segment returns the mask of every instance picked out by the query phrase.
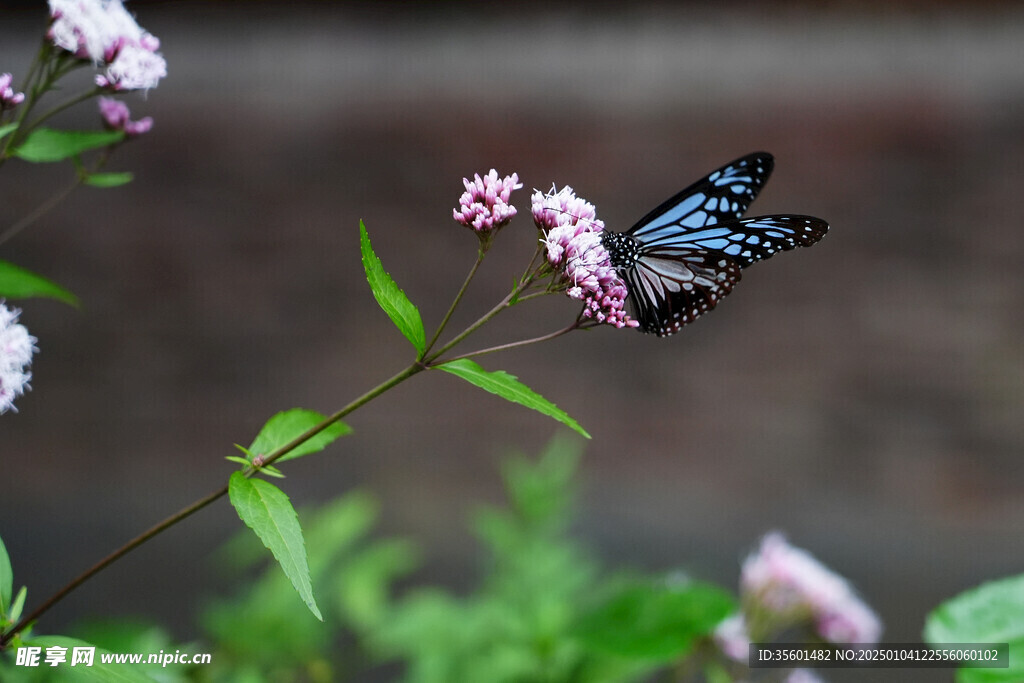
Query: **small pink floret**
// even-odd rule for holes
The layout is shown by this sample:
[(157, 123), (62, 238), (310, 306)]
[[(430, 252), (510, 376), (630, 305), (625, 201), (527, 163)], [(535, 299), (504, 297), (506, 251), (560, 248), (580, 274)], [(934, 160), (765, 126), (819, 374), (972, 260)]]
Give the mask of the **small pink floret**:
[(509, 203), (512, 191), (521, 188), (517, 173), (499, 179), (496, 169), (492, 169), (489, 173), (482, 177), (478, 174), (474, 174), (474, 179), (463, 178), (466, 191), (461, 195), (459, 207), (453, 208), (453, 218), (458, 222), (482, 235), (496, 231), (507, 224), (517, 213), (516, 208)]
[(149, 131), (153, 125), (153, 118), (145, 117), (137, 121), (130, 120), (130, 110), (126, 104), (113, 98), (99, 97), (99, 110), (104, 122), (104, 126), (110, 130), (124, 131), (127, 137), (134, 137)]
[(23, 102), (25, 98), (24, 93), (19, 92), (15, 92), (12, 86), (13, 78), (10, 73), (0, 74), (0, 110), (7, 110), (12, 109)]

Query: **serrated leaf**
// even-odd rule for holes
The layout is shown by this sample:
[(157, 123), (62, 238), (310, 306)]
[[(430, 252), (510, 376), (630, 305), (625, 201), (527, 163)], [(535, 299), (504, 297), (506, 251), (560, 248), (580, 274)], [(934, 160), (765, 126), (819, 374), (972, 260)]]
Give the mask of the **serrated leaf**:
[(0, 260), (0, 297), (13, 299), (37, 297), (44, 297), (58, 300), (77, 308), (79, 304), (78, 298), (69, 291), (45, 278), (13, 264), (5, 261)]
[[(325, 420), (326, 416), (311, 410), (296, 408), (275, 415), (266, 422), (247, 450), (249, 454), (266, 455), (285, 445)], [(275, 461), (279, 463), (323, 450), (328, 445), (341, 436), (351, 433), (351, 427), (340, 421), (334, 423)]]
[(286, 478), (284, 474), (282, 473), (276, 468), (272, 466), (263, 466), (258, 469), (262, 474), (278, 478)]
[(728, 593), (712, 585), (695, 582), (689, 582), (679, 586), (648, 584), (636, 584), (628, 586), (580, 621), (575, 633), (590, 650), (626, 658), (654, 662), (666, 662), (676, 660), (688, 653), (697, 639), (710, 634), (720, 621), (735, 610), (735, 602)]
[(1024, 574), (980, 585), (944, 602), (927, 616), (923, 637), (925, 641), (934, 645), (949, 643), (1009, 643), (1009, 668), (961, 668), (956, 675), (959, 683), (1009, 683), (1024, 680)]
[(539, 412), (561, 422), (589, 439), (590, 435), (570, 416), (551, 402), (522, 383), (514, 376), (503, 371), (487, 371), (470, 359), (459, 359), (435, 366), (439, 369), (455, 375), (491, 393)]
[(89, 150), (105, 147), (121, 141), (125, 135), (123, 131), (79, 131), (57, 130), (43, 127), (33, 130), (23, 142), (11, 152), (12, 155), (26, 161), (35, 163), (59, 161), (70, 158)]
[(231, 475), (229, 482), (229, 498), (243, 522), (252, 529), (277, 560), (286, 575), (307, 606), (318, 620), (324, 621), (313, 596), (305, 546), (297, 515), (288, 498), (282, 491), (268, 482), (257, 479), (248, 479), (239, 471)]
[(3, 543), (2, 538), (0, 538), (0, 622), (7, 613), (8, 607), (10, 606), (13, 593), (13, 573), (9, 556)]
[[(153, 683), (154, 679), (144, 673), (138, 665), (123, 663), (103, 663), (101, 656), (111, 654), (108, 650), (94, 646), (87, 642), (77, 639), (64, 636), (36, 636), (24, 642), (28, 646), (41, 647), (40, 666), (48, 668), (45, 664), (47, 648), (65, 648), (66, 661), (56, 667), (60, 674), (59, 680), (75, 682), (81, 681), (103, 683)], [(71, 666), (73, 652), (75, 647), (86, 648), (94, 648), (93, 664), (89, 667), (82, 664)]]
[(425, 349), (425, 333), (419, 311), (384, 269), (379, 259), (373, 251), (364, 223), (360, 220), (360, 239), (362, 259), (367, 280), (377, 302), (404, 336), (409, 340), (421, 355)]
[(97, 173), (87, 174), (83, 181), (87, 185), (99, 188), (109, 188), (121, 186), (132, 182), (134, 175), (130, 172), (109, 172), (107, 173)]
[(2, 139), (10, 133), (18, 128), (19, 126), (18, 122), (14, 122), (0, 127), (0, 139)]

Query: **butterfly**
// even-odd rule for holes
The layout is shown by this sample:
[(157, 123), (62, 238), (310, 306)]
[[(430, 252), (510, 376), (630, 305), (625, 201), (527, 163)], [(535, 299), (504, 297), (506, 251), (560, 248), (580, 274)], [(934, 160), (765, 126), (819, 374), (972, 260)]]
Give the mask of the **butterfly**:
[(813, 244), (823, 237), (829, 227), (822, 219), (801, 215), (773, 215), (750, 218), (741, 218), (766, 182), (774, 166), (773, 156), (764, 152), (755, 152), (729, 163), (673, 196), (651, 211), (625, 232), (604, 232), (602, 242), (616, 271), (627, 285), (634, 318), (638, 321), (640, 330), (662, 336), (671, 335), (713, 308), (741, 280), (741, 270), (778, 252)]

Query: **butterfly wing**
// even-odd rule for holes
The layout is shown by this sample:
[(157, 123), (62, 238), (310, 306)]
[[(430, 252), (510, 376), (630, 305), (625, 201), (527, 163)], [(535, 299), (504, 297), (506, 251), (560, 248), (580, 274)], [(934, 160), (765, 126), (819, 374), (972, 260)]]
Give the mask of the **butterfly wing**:
[(797, 215), (777, 215), (727, 221), (709, 228), (665, 236), (641, 245), (632, 266), (625, 273), (631, 301), (641, 330), (666, 337), (713, 308), (723, 297), (729, 294), (740, 279), (741, 269), (777, 253), (817, 242), (828, 230), (827, 223), (814, 217)]
[(625, 277), (635, 317), (642, 331), (655, 333), (659, 336), (668, 336), (715, 307), (720, 299), (728, 294), (741, 277), (741, 267), (729, 257), (707, 251), (666, 246), (646, 248), (631, 268), (626, 271)]
[(691, 229), (697, 229), (738, 218), (743, 215), (766, 182), (774, 166), (773, 156), (765, 152), (755, 152), (727, 164), (667, 200), (639, 220), (627, 233), (644, 243)]
[(770, 215), (729, 221), (695, 230), (677, 230), (673, 233), (666, 231), (655, 239), (643, 241), (642, 253), (648, 248), (672, 248), (686, 250), (702, 250), (723, 254), (744, 268), (779, 252), (812, 245), (824, 236), (830, 226), (824, 221), (815, 217), (800, 215)]

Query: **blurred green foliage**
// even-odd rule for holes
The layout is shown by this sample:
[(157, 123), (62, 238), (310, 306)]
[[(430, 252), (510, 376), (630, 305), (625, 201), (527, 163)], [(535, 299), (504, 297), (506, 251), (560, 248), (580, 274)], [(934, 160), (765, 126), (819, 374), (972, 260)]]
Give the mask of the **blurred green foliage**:
[[(418, 586), (411, 580), (420, 555), (411, 542), (373, 534), (380, 506), (368, 493), (356, 491), (318, 509), (300, 513), (308, 549), (310, 575), (325, 623), (313, 618), (258, 540), (246, 530), (228, 542), (214, 559), (239, 588), (237, 594), (212, 601), (200, 616), (201, 641), (175, 646), (166, 632), (155, 626), (123, 621), (91, 624), (76, 630), (75, 635), (113, 652), (212, 652), (211, 665), (141, 666), (143, 673), (160, 682), (311, 682), (402, 679), (418, 683), (465, 681), (612, 682), (638, 680), (669, 667), (676, 673), (717, 665), (707, 634), (736, 607), (732, 598), (720, 589), (681, 577), (667, 578), (608, 572), (570, 533), (580, 441), (567, 437), (555, 439), (535, 461), (521, 456), (508, 459), (502, 469), (508, 505), (480, 507), (472, 516), (472, 530), (485, 552), (480, 583), (463, 596), (435, 586)], [(54, 675), (52, 671), (11, 666), (0, 659), (0, 680), (35, 682)]]

